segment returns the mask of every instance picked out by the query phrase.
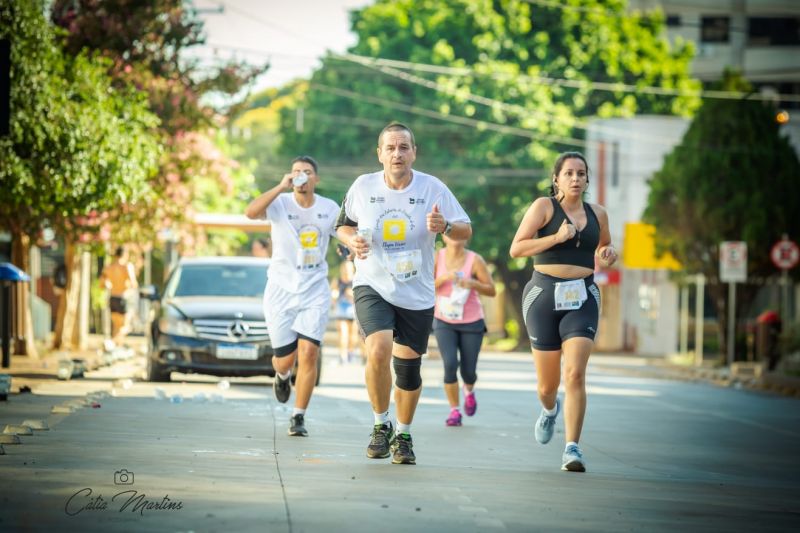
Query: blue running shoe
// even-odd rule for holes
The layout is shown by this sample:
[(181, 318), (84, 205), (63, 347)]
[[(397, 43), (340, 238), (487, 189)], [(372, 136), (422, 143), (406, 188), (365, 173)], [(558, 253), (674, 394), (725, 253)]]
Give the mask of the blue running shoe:
[(535, 427), (535, 437), (538, 443), (543, 444), (547, 444), (553, 437), (556, 419), (560, 411), (560, 402), (557, 397), (556, 402), (556, 413), (551, 416), (546, 415), (543, 409), (537, 421)]
[(566, 447), (562, 457), (562, 465), (561, 470), (575, 472), (585, 472), (586, 469), (584, 460), (579, 446), (572, 444)]

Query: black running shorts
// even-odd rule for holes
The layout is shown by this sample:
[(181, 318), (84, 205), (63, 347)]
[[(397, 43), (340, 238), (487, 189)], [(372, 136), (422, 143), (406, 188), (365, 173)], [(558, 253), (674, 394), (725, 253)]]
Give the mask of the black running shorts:
[(534, 271), (531, 279), (523, 290), (522, 312), (532, 348), (537, 350), (548, 351), (560, 350), (563, 341), (575, 337), (583, 337), (594, 340), (598, 325), (600, 303), (600, 292), (591, 275), (583, 279), (586, 286), (587, 298), (579, 309), (571, 310), (555, 310), (555, 283), (570, 281)]
[(368, 286), (361, 285), (354, 288), (355, 310), (356, 318), (362, 335), (366, 337), (378, 331), (392, 330), (395, 343), (409, 347), (417, 353), (421, 355), (427, 352), (428, 341), (432, 327), (434, 308), (418, 310), (411, 310), (395, 306), (383, 299), (378, 292)]

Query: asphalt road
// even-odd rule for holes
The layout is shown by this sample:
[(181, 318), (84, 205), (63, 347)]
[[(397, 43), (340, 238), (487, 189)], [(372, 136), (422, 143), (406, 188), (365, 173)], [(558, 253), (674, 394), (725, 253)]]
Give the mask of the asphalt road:
[[(28, 376), (33, 393), (13, 395), (0, 404), (0, 426), (30, 419), (46, 420), (51, 429), (20, 437), (21, 445), (6, 445), (0, 460), (0, 531), (266, 531), (270, 532), (403, 531), (791, 531), (800, 530), (800, 401), (794, 398), (704, 384), (635, 377), (636, 359), (593, 357), (588, 378), (589, 406), (582, 442), (588, 470), (585, 474), (562, 472), (563, 420), (559, 417), (556, 437), (545, 447), (533, 440), (533, 423), (538, 413), (533, 363), (528, 355), (485, 353), (479, 365), (478, 412), (459, 428), (444, 427), (448, 408), (441, 388), (442, 370), (438, 359), (423, 362), (424, 393), (412, 428), (417, 466), (392, 465), (389, 460), (370, 460), (364, 455), (373, 419), (363, 384), (363, 366), (326, 366), (306, 418), (309, 438), (286, 436), (290, 406), (275, 402), (269, 378), (232, 380), (226, 389), (213, 377), (173, 375), (179, 382), (159, 386), (137, 381), (141, 360), (125, 361), (67, 382)], [(50, 414), (51, 407), (96, 391), (113, 393), (69, 414)]]

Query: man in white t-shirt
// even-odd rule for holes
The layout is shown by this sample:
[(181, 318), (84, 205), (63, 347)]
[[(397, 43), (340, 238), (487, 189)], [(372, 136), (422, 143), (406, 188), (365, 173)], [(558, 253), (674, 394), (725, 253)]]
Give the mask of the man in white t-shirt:
[[(411, 169), (417, 155), (414, 135), (408, 127), (399, 123), (391, 123), (379, 134), (377, 154), (384, 170), (358, 177), (349, 190), (342, 206), (337, 224), (338, 237), (356, 254), (353, 285), (357, 321), (365, 338), (367, 354), (366, 383), (374, 414), (374, 428), (366, 456), (372, 458), (387, 458), (391, 453), (394, 464), (415, 464), (410, 428), (421, 391), (421, 357), (426, 351), (432, 323), (435, 298), (433, 265), (436, 234), (443, 233), (457, 239), (468, 239), (472, 232), (469, 218), (446, 185), (436, 177)], [(388, 413), (391, 390), (391, 364), (395, 371), (396, 435)]]
[(285, 404), (291, 395), (291, 373), (297, 357), (296, 398), (288, 432), (289, 436), (307, 436), (304, 418), (317, 378), (317, 361), (322, 338), (327, 324), (330, 299), (327, 276), (328, 266), (325, 257), (330, 237), (335, 236), (334, 228), (340, 207), (332, 200), (315, 194), (315, 187), (319, 180), (316, 161), (309, 156), (299, 156), (292, 161), (291, 171), (283, 176), (279, 184), (259, 196), (248, 205), (245, 213), (250, 219), (265, 218), (271, 222), (272, 256), (264, 298), (264, 313), (274, 352), (273, 365), (276, 371), (274, 390), (277, 400)]

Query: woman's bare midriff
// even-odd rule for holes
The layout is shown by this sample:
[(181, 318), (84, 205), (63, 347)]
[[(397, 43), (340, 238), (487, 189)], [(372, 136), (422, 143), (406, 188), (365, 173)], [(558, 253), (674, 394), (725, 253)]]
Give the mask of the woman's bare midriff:
[(581, 279), (593, 274), (593, 269), (591, 269), (574, 265), (558, 264), (549, 264), (547, 265), (536, 265), (535, 270), (543, 274), (563, 279)]

